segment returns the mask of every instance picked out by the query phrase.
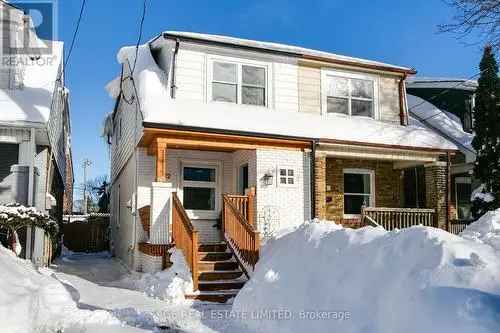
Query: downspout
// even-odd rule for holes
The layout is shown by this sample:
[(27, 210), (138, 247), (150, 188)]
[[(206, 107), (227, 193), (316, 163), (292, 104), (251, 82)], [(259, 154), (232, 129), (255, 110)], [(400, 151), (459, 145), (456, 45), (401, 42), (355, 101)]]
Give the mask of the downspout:
[(311, 148), (310, 169), (310, 177), (311, 209), (311, 219), (315, 219), (316, 217), (316, 206), (315, 199), (316, 201), (315, 180), (315, 163), (316, 147), (317, 141), (312, 139), (311, 144)]
[(400, 79), (398, 86), (399, 86), (399, 96), (400, 116), (400, 124), (404, 126), (407, 125), (407, 119), (405, 109), (405, 105), (406, 105), (404, 96), (405, 96), (404, 82), (407, 77), (407, 74), (404, 74)]
[(174, 99), (175, 99), (175, 95), (177, 87), (176, 84), (176, 64), (177, 56), (179, 48), (180, 42), (179, 38), (176, 39), (175, 49), (173, 54), (172, 63), (172, 67), (171, 90), (171, 98)]

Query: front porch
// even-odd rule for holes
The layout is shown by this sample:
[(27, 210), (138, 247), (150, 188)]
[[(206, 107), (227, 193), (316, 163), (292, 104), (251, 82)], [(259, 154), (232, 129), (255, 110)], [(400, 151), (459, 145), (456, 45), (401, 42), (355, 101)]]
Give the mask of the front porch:
[(191, 270), (195, 287), (208, 299), (224, 299), (234, 294), (234, 289), (239, 289), (258, 259), (261, 231), (265, 234), (270, 234), (288, 226), (297, 225), (310, 218), (310, 142), (304, 141), (187, 131), (159, 129), (147, 129), (143, 138), (138, 155), (138, 167), (139, 171), (137, 205), (142, 226), (136, 253), (138, 263), (136, 269), (149, 272), (161, 270), (169, 265), (168, 248), (173, 245), (182, 250)]
[(351, 227), (356, 228), (367, 225), (381, 225), (387, 230), (406, 228), (415, 225), (433, 226), (448, 230), (450, 221), (449, 156), (446, 152), (409, 150), (394, 148), (383, 148), (361, 147), (349, 148), (345, 145), (331, 144), (321, 146), (316, 155), (316, 216), (321, 219), (330, 220)]

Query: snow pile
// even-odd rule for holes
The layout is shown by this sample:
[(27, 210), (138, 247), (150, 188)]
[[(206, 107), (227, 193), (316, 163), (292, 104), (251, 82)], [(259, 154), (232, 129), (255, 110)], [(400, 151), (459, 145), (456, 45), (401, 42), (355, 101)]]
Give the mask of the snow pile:
[(500, 326), (500, 258), (493, 248), (488, 245), (465, 239), (438, 229), (423, 227), (414, 227), (398, 231), (387, 232), (380, 228), (367, 227), (355, 230), (322, 223), (306, 223), (293, 232), (267, 243), (252, 278), (239, 293), (233, 304), (233, 313), (241, 317), (243, 325), (255, 332), (439, 332), (496, 332)]
[(483, 215), (480, 219), (473, 223), (467, 226), (465, 230), (460, 234), (463, 238), (490, 245), (498, 251), (500, 251), (500, 209), (496, 209), (498, 210), (488, 212)]
[(31, 262), (17, 258), (12, 252), (0, 246), (0, 266), (2, 270), (0, 277), (0, 314), (2, 331), (11, 333), (32, 332), (52, 332), (60, 328), (71, 328), (85, 323), (115, 325), (121, 325), (118, 320), (105, 311), (95, 311), (79, 310), (65, 286), (51, 276), (47, 275), (50, 271), (46, 270), (43, 274), (35, 269)]
[(185, 301), (185, 294), (193, 294), (193, 283), (191, 273), (181, 251), (175, 248), (171, 255), (172, 266), (165, 270), (155, 273), (140, 273), (134, 272), (118, 281), (109, 284), (113, 286), (131, 289), (143, 292), (148, 296), (166, 301), (170, 304), (181, 303)]

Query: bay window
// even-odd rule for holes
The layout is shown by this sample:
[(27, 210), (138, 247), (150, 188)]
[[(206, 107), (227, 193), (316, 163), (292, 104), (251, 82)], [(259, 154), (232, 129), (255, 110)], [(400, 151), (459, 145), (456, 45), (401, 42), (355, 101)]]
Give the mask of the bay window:
[(375, 118), (376, 112), (376, 81), (373, 77), (369, 76), (339, 72), (332, 72), (328, 71), (323, 74), (324, 84), (324, 88), (323, 113), (328, 114), (341, 114), (349, 116), (361, 116)]
[(243, 64), (235, 62), (228, 62), (221, 60), (215, 60), (211, 62), (212, 78), (210, 86), (211, 92), (211, 100), (240, 104), (251, 105), (266, 106), (268, 90), (267, 85), (267, 69), (265, 66), (249, 64)]
[(344, 179), (344, 216), (355, 216), (361, 214), (362, 205), (363, 206), (369, 207), (374, 206), (374, 173), (372, 170), (354, 169), (345, 169), (343, 173)]

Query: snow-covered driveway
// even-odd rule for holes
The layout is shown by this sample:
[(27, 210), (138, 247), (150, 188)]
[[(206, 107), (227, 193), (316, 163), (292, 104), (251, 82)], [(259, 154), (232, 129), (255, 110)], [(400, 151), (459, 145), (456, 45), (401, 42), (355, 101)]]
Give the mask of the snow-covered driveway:
[[(235, 323), (230, 321), (212, 319), (220, 313), (230, 309), (232, 305), (209, 303), (190, 302), (186, 301), (179, 304), (170, 304), (162, 300), (152, 298), (141, 292), (124, 288), (117, 282), (129, 273), (118, 261), (110, 257), (107, 253), (93, 254), (79, 254), (75, 253), (59, 258), (51, 268), (56, 278), (63, 283), (81, 309), (90, 310), (104, 310), (110, 313), (130, 328), (130, 332), (241, 332), (241, 329), (234, 327)], [(92, 327), (86, 332), (93, 332)]]

